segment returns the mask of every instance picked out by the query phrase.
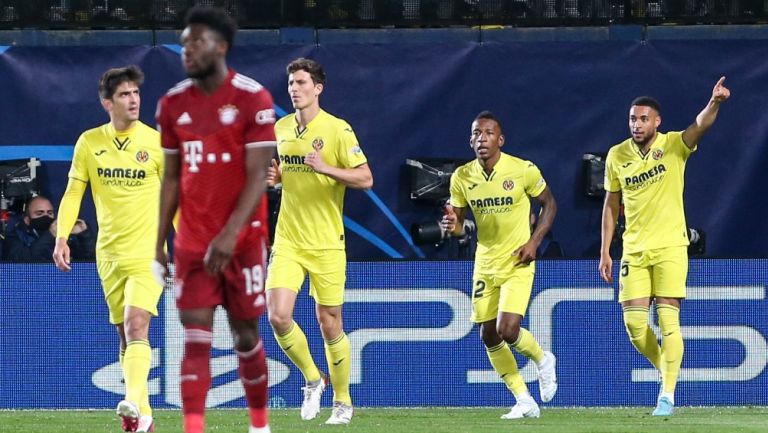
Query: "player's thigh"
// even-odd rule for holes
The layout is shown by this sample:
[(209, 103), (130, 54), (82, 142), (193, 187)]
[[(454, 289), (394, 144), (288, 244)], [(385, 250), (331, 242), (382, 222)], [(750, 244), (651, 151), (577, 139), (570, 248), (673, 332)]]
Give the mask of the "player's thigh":
[(304, 281), (306, 274), (300, 252), (286, 249), (273, 249), (269, 258), (266, 282), (265, 286), (267, 290), (278, 288), (286, 288), (294, 291), (298, 293)]
[(481, 323), (496, 319), (499, 307), (500, 285), (492, 275), (474, 273), (472, 283), (472, 310), (470, 320), (475, 323)]
[(125, 289), (127, 278), (121, 271), (118, 262), (112, 261), (97, 261), (97, 271), (102, 284), (105, 300), (107, 304), (109, 313), (109, 321), (113, 324), (120, 324), (124, 322), (125, 294)]
[(264, 248), (250, 248), (233, 254), (231, 261), (225, 269), (223, 274), (224, 290), (224, 306), (228, 311), (230, 318), (245, 321), (256, 319), (264, 313), (266, 307), (265, 290), (265, 265)]
[(121, 269), (127, 276), (125, 288), (125, 305), (140, 308), (148, 312), (154, 316), (158, 315), (157, 305), (162, 293), (162, 286), (158, 284), (152, 273), (151, 269), (152, 259), (146, 259), (142, 260), (121, 261)]
[(181, 310), (188, 309), (209, 308), (223, 304), (223, 290), (220, 278), (209, 275), (205, 270), (203, 261), (204, 254), (177, 249), (174, 252), (175, 273), (174, 290), (177, 308)]
[(516, 267), (510, 276), (500, 282), (499, 310), (506, 313), (513, 313), (524, 317), (527, 310), (530, 299), (533, 283), (535, 271), (535, 264), (531, 262), (528, 266)]
[(630, 253), (624, 254), (620, 262), (619, 277), (619, 302), (651, 297), (652, 291), (651, 269), (646, 256), (642, 251), (638, 253)]
[(325, 306), (338, 306), (343, 305), (346, 279), (346, 255), (345, 250), (327, 250), (325, 251), (313, 251), (307, 253), (307, 260), (305, 264), (309, 275), (310, 283), (310, 294), (318, 304)]
[(655, 255), (652, 259), (652, 295), (655, 297), (682, 298), (686, 298), (686, 283), (688, 271), (688, 260), (687, 247), (683, 246), (666, 248), (654, 251)]

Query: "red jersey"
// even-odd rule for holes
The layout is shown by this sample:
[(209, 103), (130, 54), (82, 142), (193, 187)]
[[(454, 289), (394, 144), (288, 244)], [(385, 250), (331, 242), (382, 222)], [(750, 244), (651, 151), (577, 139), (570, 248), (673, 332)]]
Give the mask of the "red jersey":
[[(254, 80), (230, 70), (223, 84), (211, 95), (204, 94), (190, 79), (182, 81), (168, 91), (159, 101), (156, 116), (164, 152), (180, 154), (181, 166), (179, 194), (180, 220), (175, 239), (175, 247), (187, 251), (204, 253), (212, 239), (220, 232), (235, 208), (246, 179), (245, 150), (252, 147), (276, 146), (274, 131), (275, 115), (271, 93)], [(239, 234), (235, 252), (267, 236), (267, 199), (265, 194), (249, 222), (245, 224)]]

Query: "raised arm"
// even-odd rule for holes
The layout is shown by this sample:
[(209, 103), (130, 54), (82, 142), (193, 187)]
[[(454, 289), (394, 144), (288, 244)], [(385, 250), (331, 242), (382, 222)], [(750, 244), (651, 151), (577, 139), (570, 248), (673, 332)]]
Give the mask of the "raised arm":
[(610, 246), (614, 235), (620, 209), (621, 191), (614, 192), (606, 191), (602, 216), (601, 233), (601, 246), (600, 253), (599, 272), (602, 279), (609, 283), (613, 283), (612, 270), (612, 259), (610, 256)]
[(701, 138), (712, 125), (716, 119), (719, 109), (721, 103), (727, 100), (730, 96), (730, 90), (724, 86), (725, 75), (718, 80), (713, 89), (711, 98), (705, 107), (697, 116), (694, 122), (683, 132), (682, 136), (683, 140), (688, 148), (693, 149), (697, 146)]

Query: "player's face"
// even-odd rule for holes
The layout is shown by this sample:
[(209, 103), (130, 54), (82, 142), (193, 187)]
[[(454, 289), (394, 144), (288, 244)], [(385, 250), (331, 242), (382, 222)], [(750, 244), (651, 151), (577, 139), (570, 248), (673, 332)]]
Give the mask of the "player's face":
[(122, 123), (128, 123), (139, 119), (140, 105), (140, 94), (138, 85), (133, 82), (124, 82), (118, 85), (111, 99), (105, 101), (104, 106), (110, 114), (111, 118)]
[(203, 79), (214, 74), (216, 71), (218, 62), (222, 61), (226, 54), (226, 42), (215, 32), (209, 29), (206, 25), (198, 24), (192, 24), (184, 29), (181, 36), (182, 53), (181, 51), (182, 62), (188, 77), (196, 79)]
[(314, 83), (310, 74), (303, 70), (299, 70), (290, 74), (288, 78), (288, 91), (294, 108), (300, 110), (319, 103), (318, 98), (323, 89), (323, 85)]
[(644, 146), (652, 140), (656, 136), (657, 129), (661, 122), (661, 118), (656, 110), (650, 107), (644, 106), (632, 106), (629, 115), (629, 125), (632, 136), (632, 140), (639, 146)]
[(470, 144), (478, 159), (482, 161), (486, 161), (494, 159), (500, 154), (500, 150), (504, 143), (504, 137), (501, 133), (500, 127), (496, 121), (489, 119), (478, 119), (473, 122), (471, 131)]

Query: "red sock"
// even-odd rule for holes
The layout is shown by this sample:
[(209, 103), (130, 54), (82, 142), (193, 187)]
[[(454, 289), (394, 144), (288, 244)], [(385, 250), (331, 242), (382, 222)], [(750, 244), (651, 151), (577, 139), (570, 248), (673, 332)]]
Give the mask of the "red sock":
[(204, 433), (204, 415), (195, 413), (185, 413), (183, 417), (184, 431), (186, 433)]
[(184, 328), (185, 335), (185, 349), (180, 371), (180, 386), (183, 408), (185, 433), (203, 433), (204, 417), (206, 396), (211, 385), (210, 360), (212, 333), (210, 328), (199, 326), (188, 326)]
[(249, 412), (251, 420), (251, 425), (255, 427), (265, 427), (268, 423), (268, 412), (267, 408), (268, 398), (268, 376), (265, 352), (263, 347), (263, 343), (260, 339), (254, 348), (246, 352), (236, 351), (239, 362), (239, 366), (238, 371), (244, 387), (246, 400), (249, 408)]

